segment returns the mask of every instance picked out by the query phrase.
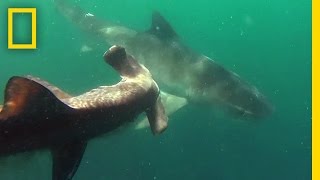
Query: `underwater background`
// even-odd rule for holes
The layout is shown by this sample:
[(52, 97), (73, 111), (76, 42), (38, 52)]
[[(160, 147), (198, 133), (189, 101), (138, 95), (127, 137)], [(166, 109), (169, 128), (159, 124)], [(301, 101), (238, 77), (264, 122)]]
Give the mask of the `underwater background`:
[[(74, 1), (84, 9), (98, 17), (118, 22), (131, 28), (144, 31), (150, 27), (152, 10), (157, 10), (169, 21), (184, 43), (196, 50), (214, 59), (228, 69), (234, 71), (265, 94), (275, 107), (275, 111), (272, 116), (254, 123), (220, 115), (218, 110), (214, 110), (210, 107), (187, 106), (170, 116), (169, 128), (160, 136), (153, 136), (149, 129), (140, 131), (124, 128), (90, 142), (74, 179), (78, 180), (96, 179), (129, 180), (172, 180), (183, 179), (187, 180), (202, 179), (229, 180), (304, 180), (311, 179), (311, 0), (240, 0), (213, 0), (182, 1), (164, 0), (100, 0), (88, 1)], [(71, 94), (77, 95), (100, 85), (107, 85), (117, 82), (120, 78), (103, 60), (102, 55), (109, 46), (97, 48), (87, 52), (80, 51), (84, 45), (91, 47), (97, 40), (73, 25), (57, 11), (52, 0), (37, 1), (33, 0), (1, 0), (0, 8), (0, 105), (3, 101), (3, 91), (7, 81), (11, 76), (28, 74), (42, 78)], [(37, 7), (37, 50), (7, 50), (7, 11), (8, 7)], [(9, 180), (51, 179), (51, 160), (49, 151), (33, 153), (26, 153), (0, 159), (0, 179)], [(31, 27), (25, 20), (31, 17), (27, 15), (17, 15), (17, 20), (14, 25), (15, 39), (19, 42), (30, 42)]]

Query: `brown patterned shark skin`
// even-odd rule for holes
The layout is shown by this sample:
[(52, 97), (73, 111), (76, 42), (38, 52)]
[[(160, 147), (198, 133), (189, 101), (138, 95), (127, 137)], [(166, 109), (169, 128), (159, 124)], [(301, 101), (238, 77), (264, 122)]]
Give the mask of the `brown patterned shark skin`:
[(57, 180), (61, 180), (72, 179), (79, 165), (86, 147), (88, 140), (111, 131), (134, 119), (141, 113), (146, 112), (153, 133), (158, 134), (164, 131), (167, 126), (167, 120), (159, 94), (159, 89), (148, 70), (137, 62), (132, 56), (126, 54), (125, 49), (117, 46), (113, 46), (104, 55), (105, 61), (121, 74), (122, 80), (118, 83), (111, 86), (102, 86), (78, 96), (72, 97), (53, 85), (34, 77), (12, 77), (8, 82), (5, 91), (5, 100), (0, 112), (0, 156), (6, 156), (15, 154), (21, 152), (43, 149), (51, 149), (53, 160), (52, 179)]

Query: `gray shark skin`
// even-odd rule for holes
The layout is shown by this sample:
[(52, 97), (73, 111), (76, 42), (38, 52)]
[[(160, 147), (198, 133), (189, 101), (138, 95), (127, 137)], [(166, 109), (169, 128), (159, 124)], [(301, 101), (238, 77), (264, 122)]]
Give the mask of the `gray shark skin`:
[(256, 88), (240, 78), (238, 75), (226, 69), (213, 60), (192, 50), (181, 42), (177, 34), (170, 25), (158, 12), (154, 12), (152, 16), (152, 24), (150, 29), (145, 32), (138, 32), (118, 24), (106, 21), (100, 20), (93, 15), (84, 11), (78, 6), (69, 4), (65, 1), (61, 0), (54, 0), (59, 11), (66, 17), (84, 30), (104, 40), (109, 44), (118, 44), (126, 48), (128, 52), (138, 59), (140, 63), (145, 65), (152, 73), (154, 78), (159, 85), (161, 89), (176, 96), (186, 98), (189, 103), (195, 103), (205, 105), (216, 105), (226, 110), (230, 114), (238, 118), (249, 119), (258, 119), (268, 117), (273, 111), (273, 107), (262, 93), (259, 92)]
[(13, 77), (8, 81), (5, 92), (5, 101), (3, 106), (0, 106), (0, 157), (12, 155), (22, 152), (45, 149), (51, 150), (53, 162), (52, 171), (52, 180), (70, 180), (77, 170), (89, 140), (93, 138), (112, 131), (125, 124), (133, 120), (140, 114), (145, 112), (149, 121), (151, 129), (154, 134), (158, 134), (164, 131), (167, 126), (167, 118), (159, 94), (159, 89), (148, 70), (125, 52), (124, 48), (113, 46), (104, 56), (108, 64), (118, 71), (122, 78), (120, 82), (111, 86), (102, 86), (78, 96), (73, 97), (65, 93), (58, 88), (38, 78), (30, 77)]

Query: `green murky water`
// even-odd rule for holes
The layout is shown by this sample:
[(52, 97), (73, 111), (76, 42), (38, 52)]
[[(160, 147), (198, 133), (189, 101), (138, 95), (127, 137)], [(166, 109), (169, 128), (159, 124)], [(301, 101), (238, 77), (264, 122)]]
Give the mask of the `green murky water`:
[[(109, 179), (116, 180), (149, 179), (165, 180), (176, 179), (255, 180), (283, 179), (298, 180), (311, 179), (311, 1), (299, 0), (263, 0), (259, 1), (249, 0), (238, 1), (232, 0), (219, 0), (211, 1), (205, 0), (191, 1), (153, 0), (105, 0), (83, 1), (76, 2), (82, 7), (97, 16), (115, 21), (141, 31), (149, 29), (152, 10), (157, 10), (169, 21), (184, 42), (195, 50), (215, 59), (229, 69), (234, 71), (256, 86), (269, 98), (276, 108), (275, 113), (267, 119), (254, 124), (218, 115), (209, 107), (187, 106), (171, 116), (168, 130), (160, 136), (153, 137), (149, 131), (135, 131), (128, 129), (122, 129), (112, 134), (90, 142), (79, 169), (74, 179)], [(0, 90), (4, 89), (7, 81), (11, 76), (29, 74), (40, 77), (60, 87), (71, 94), (78, 94), (102, 84), (110, 84), (119, 80), (118, 75), (103, 62), (102, 55), (108, 47), (95, 49), (89, 52), (82, 52), (81, 47), (95, 43), (95, 38), (80, 30), (59, 14), (51, 0), (38, 1), (26, 0), (0, 1)], [(37, 50), (7, 50), (7, 7), (36, 7), (38, 12), (37, 37), (38, 41)], [(47, 151), (34, 154), (30, 153), (2, 159), (0, 165), (0, 179), (10, 180), (23, 179), (51, 179), (51, 160)], [(23, 40), (23, 35), (29, 33), (18, 28), (17, 35)], [(0, 94), (0, 102), (3, 102), (3, 91)]]

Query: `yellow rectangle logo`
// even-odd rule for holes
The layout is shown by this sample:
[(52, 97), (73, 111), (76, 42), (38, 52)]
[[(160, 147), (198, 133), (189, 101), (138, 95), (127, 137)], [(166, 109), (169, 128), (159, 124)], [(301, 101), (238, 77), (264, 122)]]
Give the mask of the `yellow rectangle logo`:
[[(36, 8), (8, 8), (8, 49), (36, 49)], [(32, 21), (32, 39), (31, 44), (14, 44), (13, 41), (13, 14), (15, 13), (31, 13)]]

